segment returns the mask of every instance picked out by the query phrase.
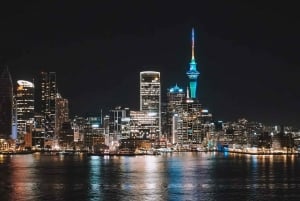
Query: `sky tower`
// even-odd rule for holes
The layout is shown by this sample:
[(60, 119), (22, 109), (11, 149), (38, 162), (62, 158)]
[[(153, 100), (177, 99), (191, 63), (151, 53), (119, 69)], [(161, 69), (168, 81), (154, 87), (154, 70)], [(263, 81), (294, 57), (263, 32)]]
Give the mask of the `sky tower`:
[(197, 80), (198, 77), (200, 73), (198, 72), (196, 67), (197, 65), (196, 60), (195, 62), (194, 51), (194, 28), (192, 28), (192, 56), (190, 64), (190, 68), (186, 73), (189, 79), (190, 96), (192, 99), (196, 98)]

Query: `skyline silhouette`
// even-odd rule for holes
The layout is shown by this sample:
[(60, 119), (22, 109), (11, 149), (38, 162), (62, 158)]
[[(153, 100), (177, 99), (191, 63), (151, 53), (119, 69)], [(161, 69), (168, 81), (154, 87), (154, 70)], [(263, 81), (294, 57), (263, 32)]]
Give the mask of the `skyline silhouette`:
[(15, 4), (9, 3), (1, 6), (0, 23), (2, 27), (0, 34), (0, 65), (8, 65), (14, 82), (19, 79), (32, 80), (42, 71), (52, 71), (57, 73), (57, 87), (63, 97), (69, 99), (71, 114), (82, 115), (102, 109), (107, 110), (119, 105), (136, 110), (139, 106), (139, 71), (152, 70), (161, 72), (162, 93), (176, 84), (185, 89), (188, 84), (188, 79), (186, 75), (191, 57), (191, 47), (190, 34), (193, 26), (195, 30), (195, 57), (200, 75), (198, 79), (197, 95), (201, 102), (213, 115), (216, 120), (234, 120), (241, 117), (266, 123), (300, 126), (300, 90), (299, 73), (297, 69), (300, 63), (298, 55), (299, 49), (298, 13), (292, 4), (243, 3), (203, 2), (171, 3), (142, 2), (144, 3), (118, 2), (101, 3), (97, 2), (75, 3), (47, 1)]

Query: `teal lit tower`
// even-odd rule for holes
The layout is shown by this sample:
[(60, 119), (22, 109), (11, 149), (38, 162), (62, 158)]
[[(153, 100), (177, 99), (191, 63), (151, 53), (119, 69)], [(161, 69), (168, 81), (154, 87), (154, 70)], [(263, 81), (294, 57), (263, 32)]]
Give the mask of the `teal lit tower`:
[(192, 56), (190, 64), (190, 68), (186, 73), (189, 79), (190, 96), (192, 99), (196, 98), (197, 80), (198, 77), (200, 73), (197, 70), (197, 64), (195, 60), (194, 53), (194, 27), (192, 30)]

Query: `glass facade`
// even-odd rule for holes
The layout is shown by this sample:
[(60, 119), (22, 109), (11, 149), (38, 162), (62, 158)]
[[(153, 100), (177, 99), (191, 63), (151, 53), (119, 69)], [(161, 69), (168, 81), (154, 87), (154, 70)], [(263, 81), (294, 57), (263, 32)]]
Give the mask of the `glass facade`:
[(0, 78), (0, 139), (9, 139), (12, 132), (12, 114), (13, 104), (13, 89), (12, 80), (9, 72), (7, 68), (1, 73)]
[(155, 128), (149, 136), (153, 139), (158, 139), (160, 138), (161, 128), (161, 89), (160, 76), (160, 72), (150, 71), (142, 71), (144, 72), (140, 72), (140, 111), (146, 112), (148, 116), (154, 119), (155, 120), (153, 124)]
[(16, 104), (17, 122), (17, 126), (18, 134), (19, 136), (26, 133), (26, 124), (31, 122), (32, 123), (34, 119), (34, 84), (31, 82), (23, 80), (19, 80), (17, 81), (16, 100)]
[(41, 98), (41, 114), (45, 116), (45, 126), (46, 138), (53, 138), (55, 133), (55, 120), (56, 114), (55, 116), (56, 108), (56, 100), (55, 102), (57, 92), (56, 81), (56, 73), (54, 72), (42, 72), (40, 76)]

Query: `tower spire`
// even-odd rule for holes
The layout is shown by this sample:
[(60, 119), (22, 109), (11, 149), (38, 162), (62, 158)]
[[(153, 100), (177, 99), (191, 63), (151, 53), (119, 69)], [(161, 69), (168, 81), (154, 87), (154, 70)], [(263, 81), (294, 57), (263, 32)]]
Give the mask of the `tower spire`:
[(190, 94), (191, 98), (196, 98), (197, 84), (197, 79), (200, 73), (198, 72), (197, 68), (197, 64), (195, 60), (194, 50), (195, 44), (195, 39), (194, 28), (192, 28), (192, 57), (190, 63), (190, 67), (186, 74), (188, 74), (187, 75), (189, 79), (189, 86)]
[(194, 54), (194, 28), (192, 28), (192, 60), (194, 60), (195, 59)]

